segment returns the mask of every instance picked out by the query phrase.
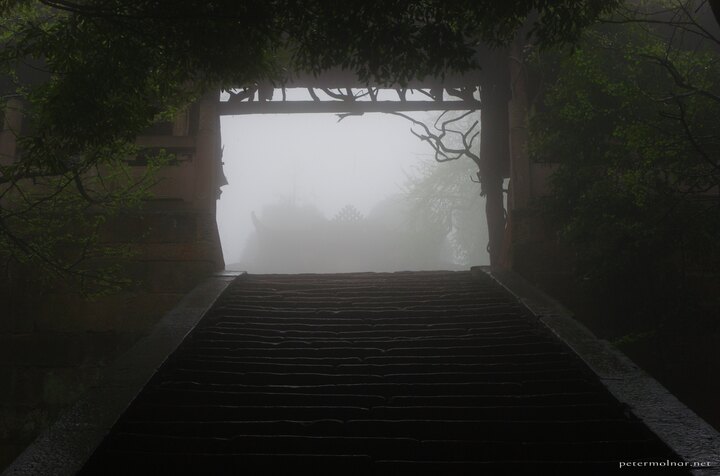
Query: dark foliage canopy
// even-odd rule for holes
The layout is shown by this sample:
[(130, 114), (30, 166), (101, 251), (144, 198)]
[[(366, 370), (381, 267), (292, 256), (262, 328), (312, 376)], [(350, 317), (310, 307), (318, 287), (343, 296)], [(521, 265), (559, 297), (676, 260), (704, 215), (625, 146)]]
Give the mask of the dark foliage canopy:
[(287, 75), (289, 71), (311, 71), (317, 74), (330, 68), (339, 67), (355, 71), (362, 80), (403, 83), (413, 78), (472, 68), (480, 44), (499, 45), (511, 40), (529, 15), (535, 18), (530, 27), (542, 44), (576, 40), (582, 28), (615, 3), (597, 0), (569, 1), (527, 0), (506, 2), (455, 0), (389, 1), (372, 0), (359, 2), (263, 0), (247, 1), (55, 1), (22, 1), (6, 2), (0, 11), (3, 17), (2, 62), (16, 69), (30, 58), (43, 62), (47, 81), (29, 91), (31, 101), (38, 107), (37, 126), (54, 135), (77, 137), (78, 147), (131, 137), (169, 107), (186, 101), (190, 95), (212, 88), (236, 86)]
[[(556, 164), (552, 194), (545, 203), (549, 216), (555, 219), (565, 243), (577, 253), (576, 268), (584, 286), (601, 292), (604, 305), (617, 305), (618, 312), (609, 313), (621, 320), (633, 312), (647, 320), (642, 324), (651, 327), (672, 316), (687, 325), (690, 314), (709, 315), (703, 305), (714, 300), (698, 294), (720, 267), (720, 196), (720, 138), (716, 121), (720, 113), (720, 35), (707, 7), (700, 2), (682, 1), (670, 8), (663, 2), (644, 2), (645, 10), (623, 9), (605, 24), (589, 30), (571, 52), (537, 55), (533, 66), (542, 83), (531, 124), (531, 150), (537, 160)], [(627, 319), (626, 326), (639, 321)]]
[[(2, 104), (20, 100), (27, 125), (20, 140), (22, 160), (0, 165), (0, 254), (23, 257), (34, 262), (49, 263), (55, 243), (32, 244), (47, 217), (83, 210), (82, 201), (92, 197), (96, 215), (99, 208), (118, 209), (137, 199), (133, 185), (107, 190), (101, 196), (89, 197), (88, 173), (97, 178), (110, 166), (121, 166), (132, 151), (134, 137), (153, 123), (167, 117), (205, 92), (281, 79), (300, 71), (318, 74), (335, 67), (355, 72), (361, 81), (402, 84), (412, 79), (478, 67), (478, 49), (504, 45), (523, 29), (542, 45), (576, 41), (582, 29), (617, 4), (620, 0), (520, 0), (500, 2), (493, 0), (377, 0), (357, 1), (221, 0), (215, 1), (125, 0), (0, 0), (0, 68)], [(43, 188), (26, 193), (27, 179), (43, 182)], [(19, 195), (21, 206), (8, 199)], [(65, 207), (54, 207), (63, 196)], [(45, 228), (44, 237), (54, 236)]]

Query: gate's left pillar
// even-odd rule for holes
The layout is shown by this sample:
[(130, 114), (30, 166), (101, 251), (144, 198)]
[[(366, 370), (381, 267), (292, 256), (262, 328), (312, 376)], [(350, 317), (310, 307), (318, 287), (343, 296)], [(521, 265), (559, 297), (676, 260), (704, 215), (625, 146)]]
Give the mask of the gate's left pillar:
[[(200, 280), (214, 271), (223, 269), (224, 265), (216, 219), (216, 203), (220, 188), (224, 184), (222, 170), (220, 124), (217, 107), (220, 94), (214, 93), (204, 96), (187, 110), (178, 114), (174, 121), (156, 125), (148, 134), (138, 137), (137, 142), (149, 154), (163, 150), (174, 157), (172, 164), (163, 167), (159, 172), (153, 192), (153, 197), (140, 212), (128, 218), (139, 222), (134, 226), (140, 234), (136, 245), (142, 265), (139, 270), (145, 292), (186, 293)], [(110, 239), (129, 239), (113, 233), (108, 234)]]

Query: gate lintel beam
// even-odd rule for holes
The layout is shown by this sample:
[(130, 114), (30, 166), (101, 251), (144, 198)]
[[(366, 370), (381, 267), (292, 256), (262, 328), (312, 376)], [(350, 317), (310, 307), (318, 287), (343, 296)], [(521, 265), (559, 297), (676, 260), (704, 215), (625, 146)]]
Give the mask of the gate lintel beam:
[(342, 113), (357, 114), (377, 112), (383, 113), (396, 112), (429, 111), (449, 111), (480, 110), (481, 101), (270, 101), (234, 102), (230, 101), (219, 103), (219, 115), (275, 114), (310, 113)]

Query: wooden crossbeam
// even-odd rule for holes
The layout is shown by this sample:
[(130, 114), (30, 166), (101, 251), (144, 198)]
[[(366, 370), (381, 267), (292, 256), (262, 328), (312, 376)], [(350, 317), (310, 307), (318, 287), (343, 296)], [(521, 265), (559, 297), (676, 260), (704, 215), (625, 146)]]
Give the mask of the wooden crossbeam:
[(481, 108), (480, 100), (466, 101), (461, 101), (254, 101), (250, 102), (242, 101), (221, 102), (219, 106), (220, 115), (273, 114), (314, 113), (340, 113), (357, 114), (377, 112), (386, 113), (391, 112), (476, 110)]

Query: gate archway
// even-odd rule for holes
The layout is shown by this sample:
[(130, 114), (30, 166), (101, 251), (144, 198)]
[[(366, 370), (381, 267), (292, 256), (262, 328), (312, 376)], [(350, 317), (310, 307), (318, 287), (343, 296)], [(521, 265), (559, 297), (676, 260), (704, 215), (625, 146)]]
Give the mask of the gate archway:
[[(505, 193), (510, 192), (506, 202), (513, 207), (522, 206), (526, 203), (527, 161), (524, 123), (526, 114), (520, 70), (511, 66), (508, 60), (509, 50), (485, 52), (482, 70), (464, 74), (418, 80), (405, 85), (370, 85), (361, 83), (347, 72), (331, 71), (319, 77), (300, 76), (277, 83), (254, 84), (232, 90), (221, 99), (217, 92), (208, 93), (196, 104), (165, 127), (166, 134), (162, 136), (140, 136), (137, 141), (142, 146), (161, 148), (188, 158), (165, 174), (165, 184), (158, 189), (160, 199), (184, 209), (185, 218), (179, 219), (196, 225), (197, 241), (184, 249), (191, 251), (189, 258), (209, 263), (218, 270), (224, 266), (215, 219), (218, 191), (223, 184), (220, 117), (227, 115), (318, 113), (334, 113), (343, 116), (374, 112), (401, 113), (416, 111), (480, 111), (479, 177), (486, 204), (489, 238), (488, 249), (493, 267), (510, 264), (509, 235), (506, 225)], [(291, 100), (285, 92), (292, 88), (301, 88), (308, 91), (309, 100)], [(503, 183), (514, 175), (510, 191), (503, 189)]]

